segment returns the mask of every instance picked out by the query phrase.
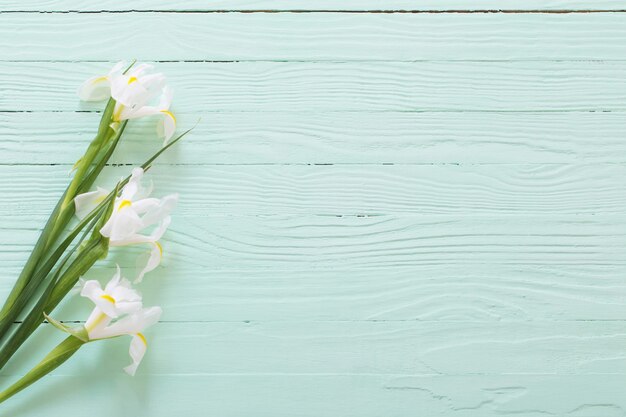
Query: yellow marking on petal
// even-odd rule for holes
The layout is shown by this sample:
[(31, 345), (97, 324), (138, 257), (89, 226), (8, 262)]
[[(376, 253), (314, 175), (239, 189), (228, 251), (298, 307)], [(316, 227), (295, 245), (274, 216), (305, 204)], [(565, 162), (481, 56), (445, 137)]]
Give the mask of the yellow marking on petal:
[(101, 322), (107, 318), (106, 314), (102, 313), (93, 321), (93, 323), (89, 326), (85, 326), (85, 329), (89, 332), (90, 332), (96, 328)]
[(92, 80), (92, 84), (95, 84), (101, 82), (107, 81), (108, 77), (106, 76), (100, 76), (102, 77), (98, 77)]
[(146, 347), (147, 347), (147, 341), (145, 337), (142, 333), (137, 333), (136, 335), (140, 338)]
[(170, 117), (174, 122), (176, 125), (176, 118), (171, 111), (167, 110), (163, 110), (159, 111)]
[(132, 204), (133, 203), (129, 200), (123, 200), (120, 204), (118, 208), (118, 211), (120, 211), (124, 208), (126, 207), (130, 207)]
[(154, 242), (156, 246), (159, 251), (161, 258), (163, 255), (163, 250), (162, 245), (158, 242), (154, 241), (156, 242)]
[(115, 300), (113, 297), (107, 294), (103, 294), (105, 295), (101, 295), (100, 298), (104, 299), (114, 304), (115, 304), (116, 301)]
[(133, 83), (138, 81), (138, 79), (136, 77), (132, 76), (130, 78), (129, 76), (128, 85), (129, 85)]
[(95, 200), (95, 203), (99, 204), (100, 203), (105, 200), (107, 196), (105, 195), (100, 195), (102, 196), (98, 196)]

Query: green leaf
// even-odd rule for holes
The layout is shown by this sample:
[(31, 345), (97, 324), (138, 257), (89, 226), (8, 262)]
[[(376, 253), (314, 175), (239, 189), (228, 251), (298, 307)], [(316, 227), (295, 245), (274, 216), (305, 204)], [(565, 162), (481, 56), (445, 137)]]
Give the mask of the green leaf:
[[(19, 314), (25, 307), (24, 298), (30, 298), (31, 292), (27, 292), (27, 297), (21, 296), (23, 292), (41, 265), (42, 259), (48, 250), (56, 243), (74, 214), (74, 207), (71, 203), (79, 186), (83, 181), (83, 177), (105, 141), (106, 137), (111, 131), (109, 126), (115, 106), (115, 100), (110, 99), (104, 111), (99, 125), (98, 132), (85, 153), (77, 163), (76, 170), (74, 177), (61, 197), (46, 224), (30, 256), (0, 311), (0, 341), (6, 337), (9, 329)], [(37, 289), (42, 281), (33, 282), (30, 288)], [(96, 176), (90, 176), (94, 181)]]
[(4, 401), (27, 387), (55, 369), (67, 360), (83, 346), (85, 342), (73, 336), (69, 336), (49, 353), (45, 358), (23, 377), (8, 388), (0, 393), (0, 403)]
[[(100, 241), (90, 242), (86, 247), (82, 247), (82, 243), (98, 219), (96, 216), (91, 222), (79, 240), (65, 256), (57, 268), (46, 289), (32, 308), (30, 312), (0, 350), (0, 370), (31, 334), (35, 331), (42, 322), (42, 313), (51, 312), (61, 300), (71, 289), (82, 275), (99, 259), (107, 252)], [(77, 256), (65, 271), (64, 267), (78, 248), (83, 248), (78, 251)]]
[(88, 333), (85, 327), (81, 326), (72, 328), (53, 318), (44, 313), (44, 316), (48, 322), (58, 329), (73, 336), (82, 341), (86, 343), (89, 342), (89, 338)]

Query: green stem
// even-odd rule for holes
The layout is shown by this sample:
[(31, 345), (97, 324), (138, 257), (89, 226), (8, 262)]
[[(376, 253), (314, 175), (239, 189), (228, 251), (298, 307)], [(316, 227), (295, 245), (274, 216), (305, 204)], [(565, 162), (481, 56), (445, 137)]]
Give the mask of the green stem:
[[(126, 126), (127, 121), (122, 122), (116, 132), (110, 127), (111, 117), (116, 102), (110, 99), (100, 122), (98, 133), (81, 160), (75, 175), (49, 219), (29, 259), (0, 312), (0, 340), (5, 338), (9, 329), (33, 294), (37, 290), (64, 250), (71, 242), (66, 240), (58, 246), (54, 253), (41, 265), (43, 254), (49, 250), (56, 242), (74, 214), (75, 208), (73, 204), (68, 205), (68, 201), (72, 203), (76, 193), (86, 191), (91, 187), (111, 156), (117, 145)], [(86, 171), (94, 164), (90, 172)]]
[(38, 265), (47, 245), (48, 240), (54, 226), (57, 217), (61, 208), (61, 201), (60, 199), (47, 222), (34, 248), (29, 257), (14, 286), (6, 300), (0, 313), (0, 321), (4, 330), (0, 333), (0, 340), (6, 329), (5, 323), (11, 324), (15, 320), (14, 306), (19, 296), (25, 288)]
[(97, 135), (91, 143), (77, 167), (73, 178), (68, 187), (68, 190), (63, 200), (62, 210), (71, 205), (78, 189), (87, 171), (105, 143), (115, 132), (111, 129), (110, 125), (112, 121), (112, 116), (115, 106), (115, 100), (109, 99), (100, 122)]
[(69, 336), (52, 350), (45, 358), (30, 371), (16, 382), (8, 388), (0, 393), (0, 403), (6, 400), (26, 388), (61, 365), (82, 347), (86, 343), (73, 336)]
[[(102, 210), (104, 204), (101, 204), (82, 220), (63, 241), (52, 254), (35, 273), (27, 284), (13, 301), (14, 311), (21, 312), (37, 289), (39, 285), (46, 277), (63, 254), (67, 248), (88, 223), (92, 221)], [(4, 335), (13, 323), (10, 316), (5, 316), (0, 322), (0, 334)], [(109, 202), (107, 198), (103, 203)]]
[(6, 364), (19, 348), (26, 340), (43, 322), (43, 312), (51, 313), (65, 296), (76, 284), (81, 276), (89, 270), (97, 260), (101, 259), (107, 252), (107, 246), (100, 241), (95, 241), (84, 248), (70, 265), (57, 282), (53, 280), (48, 285), (47, 289), (17, 329), (6, 342), (0, 351), (0, 369)]
[[(42, 322), (42, 313), (51, 313), (68, 293), (76, 284), (79, 278), (99, 259), (103, 258), (108, 250), (108, 239), (104, 239), (98, 232), (110, 215), (118, 190), (128, 183), (130, 175), (123, 180), (119, 182), (117, 186), (100, 205), (108, 204), (107, 212), (100, 216), (100, 221), (94, 227), (93, 234), (86, 247), (81, 250), (78, 256), (63, 274), (60, 280), (52, 279), (46, 290), (24, 321), (20, 325), (17, 330), (5, 344), (0, 351), (0, 370), (26, 340), (38, 327)], [(180, 140), (192, 130), (189, 129), (177, 137), (142, 164), (143, 170), (148, 170), (153, 162), (164, 152)], [(92, 213), (98, 211), (97, 207)]]
[[(101, 217), (93, 217), (92, 221), (87, 227), (80, 239), (66, 255), (57, 268), (47, 287), (25, 319), (2, 347), (0, 351), (0, 370), (42, 322), (42, 315), (52, 312), (69, 291), (73, 288), (81, 276), (89, 270), (96, 261), (105, 257), (108, 250), (109, 241), (98, 232), (110, 216), (113, 209), (115, 199), (120, 187), (119, 183), (102, 204), (90, 213), (98, 212)], [(79, 252), (68, 268), (64, 271), (65, 266), (76, 251)], [(86, 243), (86, 247), (81, 245), (89, 233), (92, 233), (90, 238)]]

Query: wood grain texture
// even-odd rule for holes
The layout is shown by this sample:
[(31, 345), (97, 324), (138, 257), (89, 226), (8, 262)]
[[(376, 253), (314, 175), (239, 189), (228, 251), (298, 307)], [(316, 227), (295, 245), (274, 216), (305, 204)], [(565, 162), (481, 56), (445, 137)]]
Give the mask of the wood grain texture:
[[(130, 379), (124, 375), (117, 374), (103, 379), (91, 378), (87, 381), (81, 376), (53, 376), (30, 389), (31, 396), (50, 397), (45, 401), (33, 401), (24, 396), (17, 398), (5, 408), (12, 415), (66, 415), (68, 408), (67, 397), (73, 397), (72, 410), (90, 410), (90, 416), (99, 417), (129, 413), (154, 417), (167, 417), (179, 413), (197, 416), (213, 413), (228, 417), (247, 417), (253, 409), (256, 415), (266, 417), (315, 417), (319, 416), (376, 417), (403, 417), (413, 412), (466, 417), (516, 415), (542, 417), (546, 415), (619, 417), (626, 407), (621, 387), (624, 375), (522, 375), (421, 377), (365, 375), (239, 375), (145, 375)], [(94, 362), (85, 363), (94, 370)], [(102, 403), (102, 398), (114, 398)], [(82, 395), (76, 395), (78, 386)]]
[[(607, 178), (623, 178), (626, 174), (626, 167), (622, 164), (587, 165), (537, 164), (523, 165), (353, 165), (341, 165), (212, 166), (198, 165), (157, 165), (147, 178), (155, 183), (157, 196), (175, 192), (182, 194), (177, 214), (190, 217), (301, 215), (364, 217), (374, 220), (378, 215), (442, 215), (456, 221), (478, 215), (501, 217), (515, 215), (522, 217), (555, 218), (571, 215), (621, 215), (626, 201), (626, 191), (619, 181), (609, 182)], [(0, 201), (0, 213), (4, 215), (47, 215), (65, 188), (70, 166), (0, 166), (0, 192), (11, 197)], [(111, 189), (119, 178), (128, 175), (131, 166), (109, 168), (98, 185)], [(8, 217), (0, 221), (9, 226), (19, 224)]]
[(330, 11), (344, 12), (349, 11), (364, 11), (368, 12), (385, 11), (397, 12), (406, 11), (512, 11), (516, 12), (527, 11), (577, 11), (600, 10), (619, 10), (624, 8), (624, 4), (618, 0), (595, 0), (591, 2), (583, 0), (475, 0), (470, 3), (464, 0), (421, 0), (417, 2), (409, 0), (353, 0), (347, 1), (319, 0), (213, 0), (209, 2), (202, 0), (186, 0), (173, 2), (161, 0), (136, 0), (131, 3), (119, 0), (103, 0), (95, 4), (91, 1), (47, 0), (6, 0), (1, 4), (0, 11), (64, 12), (65, 11), (170, 11), (174, 10), (183, 12), (218, 11)]
[[(510, 112), (488, 113), (460, 112), (363, 112), (205, 112), (201, 113), (176, 113), (181, 130), (199, 123), (182, 144), (160, 158), (159, 164), (217, 165), (316, 164), (521, 164), (589, 164), (626, 163), (626, 142), (623, 137), (626, 130), (626, 118), (623, 112)], [(92, 137), (100, 117), (96, 112), (0, 112), (0, 164), (59, 164), (72, 165), (79, 157), (84, 146)], [(156, 150), (161, 143), (155, 136), (155, 120), (132, 122), (127, 128), (124, 139), (112, 159), (112, 163), (133, 164), (143, 162), (148, 152)], [(599, 171), (607, 173), (620, 167), (602, 167)], [(593, 177), (595, 168), (587, 166), (583, 170)], [(608, 186), (619, 187), (618, 183), (608, 182)], [(368, 168), (361, 169), (366, 177)]]
[[(489, 216), (455, 218), (448, 216), (341, 216), (333, 215), (303, 216), (212, 216), (206, 215), (185, 216), (181, 213), (165, 244), (170, 255), (186, 265), (219, 270), (292, 269), (331, 270), (337, 268), (392, 268), (405, 266), (494, 264), (513, 265), (625, 265), (626, 261), (619, 257), (626, 247), (626, 237), (623, 233), (625, 218), (620, 216), (610, 218), (594, 216), (523, 217)], [(4, 265), (10, 267), (20, 266), (30, 248), (30, 242), (38, 230), (17, 220), (36, 219), (32, 216), (14, 216), (15, 224), (12, 228), (2, 228), (6, 233), (20, 236), (4, 246), (1, 258)]]
[[(623, 178), (624, 165), (608, 164), (601, 171), (598, 166), (525, 165), (411, 166), (157, 166), (152, 176), (160, 193), (179, 191), (183, 196), (175, 221), (165, 240), (166, 264), (148, 289), (177, 320), (203, 320), (205, 310), (216, 320), (451, 320), (624, 319), (622, 275), (626, 270), (621, 254), (625, 248), (623, 207), (624, 189), (617, 183), (608, 189), (605, 178)], [(0, 206), (2, 236), (0, 252), (5, 276), (13, 277), (25, 259), (47, 212), (61, 192), (68, 166), (4, 166), (1, 194), (13, 196)], [(137, 252), (121, 258), (118, 251), (95, 276), (104, 279), (113, 272), (114, 261), (133, 271)], [(120, 177), (129, 167), (110, 169), (109, 178)], [(75, 321), (80, 315), (70, 308), (60, 317)], [(181, 288), (172, 272), (181, 277), (195, 277)], [(5, 292), (12, 279), (1, 281)], [(447, 295), (437, 295), (444, 288)]]
[[(176, 90), (175, 109), (182, 130), (202, 119), (192, 134), (152, 170), (158, 194), (179, 191), (182, 198), (164, 242), (164, 266), (147, 277), (141, 288), (147, 305), (163, 305), (163, 321), (147, 333), (150, 350), (135, 379), (125, 376), (120, 368), (128, 363), (126, 338), (90, 345), (41, 383), (1, 406), (0, 414), (15, 417), (105, 416), (346, 417), (464, 417), (519, 416), (617, 417), (626, 414), (624, 395), (626, 324), (626, 171), (626, 24), (623, 2), (611, 0), (342, 1), (260, 0), (163, 2), (8, 0), (0, 5), (0, 210), (0, 299), (6, 295), (67, 179), (67, 172), (93, 134), (102, 105), (79, 103), (74, 92), (84, 78), (104, 71), (119, 57), (156, 61)], [(112, 162), (103, 181), (109, 184), (160, 146), (153, 134), (154, 121), (134, 123)], [(0, 376), (1, 388), (21, 374), (62, 337), (48, 325)], [(136, 272), (136, 257), (147, 250), (138, 246), (127, 253), (115, 250), (86, 277), (105, 281), (119, 263), (131, 279)], [(54, 317), (79, 325), (89, 313), (89, 302), (75, 295), (54, 312)]]
[[(355, 112), (368, 111), (441, 112), (626, 111), (626, 62), (569, 62), (375, 62), (254, 62), (220, 63), (194, 62), (158, 63), (158, 69), (168, 75), (176, 92), (175, 110), (183, 112)], [(111, 63), (89, 63), (1, 62), (0, 67), (0, 83), (7, 86), (0, 94), (0, 111), (100, 111), (103, 103), (81, 103), (76, 96), (77, 87), (88, 77), (106, 73)]]
[[(425, 322), (499, 323), (523, 322), (585, 322), (600, 329), (609, 321), (626, 321), (624, 265), (564, 265), (547, 261), (536, 265), (475, 263), (471, 264), (423, 265), (388, 268), (336, 268), (321, 270), (271, 267), (248, 269), (233, 264), (230, 270), (188, 264), (172, 254), (168, 244), (164, 267), (152, 273), (141, 287), (147, 302), (161, 305), (165, 311), (164, 320), (177, 323), (196, 322), (221, 322), (225, 323), (248, 322), (260, 323), (289, 322), (299, 327), (312, 322), (408, 322), (415, 325)], [(123, 263), (128, 278), (135, 277), (134, 258), (120, 256), (116, 250), (112, 259), (98, 264), (88, 277), (106, 282), (115, 272), (115, 262)], [(72, 298), (54, 312), (54, 317), (71, 322), (87, 318), (87, 301)], [(0, 292), (3, 296), (9, 292), (12, 277), (18, 272), (18, 268), (3, 267)]]
[[(151, 346), (141, 375), (132, 379), (119, 374), (119, 368), (127, 363), (124, 351), (127, 340), (89, 345), (68, 363), (31, 390), (32, 395), (51, 396), (45, 407), (48, 413), (59, 414), (68, 402), (60, 400), (70, 395), (69, 388), (82, 385), (72, 407), (83, 409), (109, 395), (116, 399), (99, 406), (91, 415), (102, 416), (117, 412), (164, 417), (180, 411), (193, 416), (215, 410), (227, 415), (244, 416), (251, 407), (261, 407), (261, 415), (290, 415), (315, 416), (324, 413), (331, 415), (343, 410), (350, 416), (406, 415), (407, 410), (414, 409), (446, 415), (473, 416), (477, 411), (489, 415), (517, 413), (533, 416), (549, 411), (559, 415), (582, 415), (578, 411), (605, 413), (619, 411), (625, 405), (617, 388), (626, 370), (625, 358), (614, 353), (624, 342), (623, 323), (609, 323), (599, 327), (589, 323), (535, 323), (490, 325), (471, 323), (346, 323), (160, 323), (149, 336)], [(4, 409), (17, 415), (42, 412), (39, 403), (25, 400), (23, 395)], [(181, 355), (180, 351), (203, 351), (203, 357)], [(41, 341), (51, 336), (53, 330), (47, 328), (38, 335)], [(34, 349), (17, 359), (26, 363), (32, 361), (25, 355), (35, 353)], [(103, 367), (92, 358), (102, 358), (111, 366)], [(8, 370), (2, 380), (14, 379), (14, 371)], [(88, 382), (82, 382), (86, 370), (93, 376)], [(312, 407), (296, 408), (309, 401)], [(236, 400), (242, 396), (246, 398), (245, 405)], [(554, 403), (552, 395), (564, 399)], [(594, 389), (599, 383), (607, 388)]]
[[(140, 60), (314, 60), (318, 61), (387, 60), (408, 61), (429, 60), (622, 60), (626, 53), (626, 45), (622, 40), (626, 35), (626, 13), (582, 14), (404, 14), (260, 14), (256, 13), (184, 14), (179, 13), (119, 14), (52, 14), (10, 13), (0, 15), (0, 39), (12, 39), (0, 45), (0, 56), (4, 60), (107, 60), (130, 55)], [(166, 28), (169, 36), (154, 37)], [(68, 34), (75, 37), (68, 43)]]
[[(179, 216), (164, 242), (167, 263), (150, 288), (156, 299), (160, 299), (162, 281), (173, 291), (163, 300), (181, 320), (205, 320), (205, 310), (214, 311), (221, 320), (256, 320), (255, 314), (267, 307), (260, 319), (285, 320), (298, 319), (373, 319), (494, 320), (624, 318), (623, 283), (614, 276), (625, 273), (626, 265), (621, 255), (625, 249), (624, 218), (560, 217), (556, 219), (486, 218), (459, 220), (416, 217), (388, 218), (340, 218), (333, 216), (248, 218), (208, 217), (203, 220)], [(2, 228), (2, 235), (14, 236), (10, 242), (1, 241), (3, 276), (13, 276), (26, 257), (35, 232), (22, 227), (17, 229)], [(116, 262), (133, 274), (136, 256), (148, 248), (138, 248), (122, 256), (115, 250), (105, 265), (109, 268), (95, 276), (104, 277), (111, 274)], [(208, 297), (201, 290), (218, 287), (221, 298)], [(83, 317), (71, 310), (61, 318), (75, 320)], [(270, 294), (270, 298), (251, 302), (257, 294)], [(307, 313), (306, 304), (290, 307), (303, 299), (313, 308)], [(318, 311), (320, 305), (334, 306), (330, 310)], [(3, 279), (3, 293), (9, 288)], [(353, 312), (345, 312), (351, 306), (357, 306)], [(436, 296), (440, 290), (449, 296)], [(270, 307), (276, 298), (281, 301)]]
[[(355, 322), (207, 323), (203, 322), (187, 323), (162, 322), (146, 334), (151, 348), (144, 375), (224, 375), (359, 376), (385, 375), (398, 377), (472, 375), (619, 375), (626, 376), (626, 356), (614, 354), (626, 341), (623, 322), (605, 323), (602, 327), (585, 322), (476, 323), (462, 321), (445, 323), (425, 322)], [(110, 377), (117, 374), (128, 363), (127, 352), (118, 348), (128, 344), (128, 337), (111, 342), (115, 350), (107, 360), (111, 366), (95, 371), (99, 377)], [(80, 358), (55, 371), (56, 376), (78, 376), (95, 367)], [(21, 370), (17, 362), (33, 362), (33, 350), (23, 353), (3, 374), (7, 376), (19, 375)], [(63, 338), (56, 329), (45, 326), (35, 339), (44, 342)], [(82, 352), (90, 352), (97, 357), (108, 353), (106, 343), (99, 342), (85, 347)], [(205, 355), (203, 360), (179, 353), (201, 349)]]

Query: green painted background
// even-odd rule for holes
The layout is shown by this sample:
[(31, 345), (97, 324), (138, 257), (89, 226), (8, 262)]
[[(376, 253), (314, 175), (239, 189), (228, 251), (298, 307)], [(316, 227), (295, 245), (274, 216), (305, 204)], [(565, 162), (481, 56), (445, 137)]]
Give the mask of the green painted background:
[[(164, 243), (166, 262), (143, 286), (146, 303), (164, 306), (163, 321), (149, 332), (150, 350), (135, 379), (120, 371), (127, 363), (127, 340), (90, 345), (44, 381), (0, 407), (0, 415), (15, 417), (105, 416), (326, 417), (454, 417), (525, 416), (618, 417), (626, 414), (626, 15), (624, 1), (369, 0), (91, 1), (4, 0), (0, 5), (0, 295), (5, 296), (67, 179), (67, 173), (95, 131), (100, 106), (78, 102), (74, 92), (82, 80), (121, 59), (156, 61), (176, 90), (175, 109), (183, 129), (202, 119), (193, 134), (154, 169), (153, 177), (158, 190), (181, 192), (181, 203)], [(159, 145), (149, 123), (134, 123), (108, 177), (121, 175)], [(31, 345), (0, 376), (5, 387), (63, 336), (46, 326)], [(55, 313), (57, 318), (79, 322), (86, 317), (90, 303), (77, 297)], [(133, 258), (114, 255), (90, 275), (106, 279), (117, 262), (132, 270)]]

